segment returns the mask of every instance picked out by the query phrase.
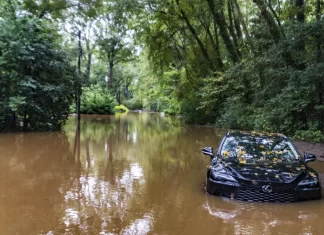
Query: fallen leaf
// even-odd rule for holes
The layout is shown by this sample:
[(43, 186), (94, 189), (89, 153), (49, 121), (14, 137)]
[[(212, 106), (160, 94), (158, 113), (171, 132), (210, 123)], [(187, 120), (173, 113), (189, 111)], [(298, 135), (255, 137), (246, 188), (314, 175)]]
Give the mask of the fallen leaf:
[(240, 160), (239, 163), (242, 164), (246, 164), (246, 160)]

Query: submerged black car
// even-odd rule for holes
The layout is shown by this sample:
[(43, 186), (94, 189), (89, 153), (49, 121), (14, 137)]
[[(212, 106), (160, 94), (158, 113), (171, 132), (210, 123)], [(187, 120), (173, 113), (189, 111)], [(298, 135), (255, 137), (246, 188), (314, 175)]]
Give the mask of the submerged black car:
[(219, 195), (233, 199), (258, 202), (291, 202), (316, 199), (321, 198), (321, 189), (317, 172), (307, 166), (307, 162), (317, 160), (314, 155), (306, 153), (302, 157), (289, 139), (285, 136), (280, 134), (249, 132), (229, 132), (223, 139), (218, 150), (214, 155), (212, 147), (203, 148), (203, 154), (211, 156), (211, 162), (207, 174), (207, 181), (206, 189), (209, 194)]

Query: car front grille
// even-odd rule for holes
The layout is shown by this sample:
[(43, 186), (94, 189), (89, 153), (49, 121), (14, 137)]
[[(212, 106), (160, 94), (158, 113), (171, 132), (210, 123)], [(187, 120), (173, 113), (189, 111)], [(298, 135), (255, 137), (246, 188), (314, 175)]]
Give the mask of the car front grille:
[(287, 184), (279, 186), (273, 186), (273, 191), (268, 193), (263, 191), (262, 188), (263, 185), (243, 184), (242, 183), (242, 187), (237, 189), (237, 190), (234, 195), (234, 198), (238, 200), (256, 202), (292, 202), (296, 201), (293, 188), (289, 187)]

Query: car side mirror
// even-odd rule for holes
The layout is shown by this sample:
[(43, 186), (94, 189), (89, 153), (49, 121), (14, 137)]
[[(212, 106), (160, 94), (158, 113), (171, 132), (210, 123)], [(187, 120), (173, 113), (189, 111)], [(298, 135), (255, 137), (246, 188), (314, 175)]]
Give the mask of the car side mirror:
[(316, 156), (314, 154), (306, 153), (304, 155), (304, 161), (305, 163), (315, 161), (316, 160)]
[(202, 151), (202, 153), (211, 157), (212, 158), (214, 158), (213, 149), (212, 147), (205, 147)]

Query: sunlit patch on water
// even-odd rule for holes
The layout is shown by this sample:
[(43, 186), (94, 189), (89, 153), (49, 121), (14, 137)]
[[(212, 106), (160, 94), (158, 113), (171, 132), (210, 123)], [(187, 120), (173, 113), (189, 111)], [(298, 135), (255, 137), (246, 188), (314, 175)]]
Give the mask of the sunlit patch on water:
[(118, 182), (118, 183), (128, 194), (132, 194), (133, 190), (134, 182), (137, 179), (140, 184), (144, 184), (146, 180), (142, 179), (143, 175), (143, 170), (138, 163), (132, 163), (134, 164), (130, 164), (130, 169), (124, 171), (122, 178), (116, 178), (116, 182)]
[(149, 233), (151, 229), (152, 225), (152, 218), (150, 214), (145, 214), (143, 218), (138, 219), (133, 222), (120, 233), (123, 235), (145, 235)]
[(65, 216), (63, 217), (64, 223), (68, 228), (71, 224), (80, 224), (79, 212), (71, 208), (69, 208), (65, 210)]
[(132, 135), (133, 143), (136, 144), (137, 138), (137, 133), (135, 130)]

